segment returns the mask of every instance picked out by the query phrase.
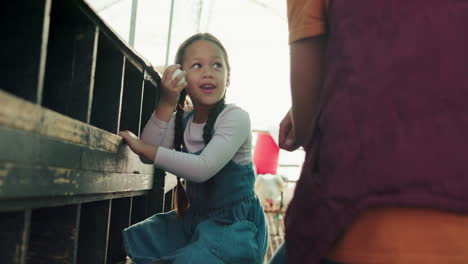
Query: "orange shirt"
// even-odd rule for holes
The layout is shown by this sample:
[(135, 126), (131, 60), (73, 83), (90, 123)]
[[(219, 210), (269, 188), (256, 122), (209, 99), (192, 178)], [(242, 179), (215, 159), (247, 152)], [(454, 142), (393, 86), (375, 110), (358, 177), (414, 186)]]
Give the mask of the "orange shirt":
[(316, 36), (326, 32), (326, 23), (327, 11), (329, 4), (329, 0), (287, 0), (287, 9), (289, 32), (289, 43), (290, 43), (303, 38)]
[(337, 242), (328, 255), (330, 259), (348, 264), (413, 264), (417, 263), (432, 264), (468, 264), (468, 216), (427, 209), (403, 208), (383, 208), (368, 210), (362, 214), (350, 227), (342, 238)]

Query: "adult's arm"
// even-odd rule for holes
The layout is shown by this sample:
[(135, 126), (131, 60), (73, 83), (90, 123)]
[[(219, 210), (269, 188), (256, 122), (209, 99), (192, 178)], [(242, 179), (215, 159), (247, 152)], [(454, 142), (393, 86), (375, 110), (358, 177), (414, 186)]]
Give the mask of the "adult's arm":
[(327, 20), (329, 4), (329, 0), (287, 0), (287, 8), (289, 35), (290, 53), (290, 58), (292, 106), (280, 125), (280, 146), (287, 150), (295, 150), (298, 146), (303, 145), (308, 133), (309, 124), (315, 118), (317, 111), (321, 84), (323, 76), (324, 56), (327, 28)]
[(323, 83), (325, 59), (326, 39), (326, 35), (320, 35), (318, 36), (310, 37), (297, 40), (290, 44), (290, 70), (292, 103), (291, 114), (295, 134), (296, 144), (303, 145), (305, 140), (310, 132), (308, 130), (312, 121), (316, 118), (320, 97), (320, 91)]

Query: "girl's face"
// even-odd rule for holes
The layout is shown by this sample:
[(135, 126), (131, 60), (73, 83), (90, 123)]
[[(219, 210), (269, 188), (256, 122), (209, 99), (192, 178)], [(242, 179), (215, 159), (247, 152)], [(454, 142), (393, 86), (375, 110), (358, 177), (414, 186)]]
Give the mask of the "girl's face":
[(195, 108), (196, 107), (208, 107), (212, 106), (220, 100), (224, 96), (226, 87), (229, 85), (229, 75), (225, 58), (225, 56), (221, 48), (211, 41), (203, 40), (198, 40), (189, 45), (186, 49), (182, 65), (183, 70), (186, 71), (186, 77), (187, 85), (186, 90)]

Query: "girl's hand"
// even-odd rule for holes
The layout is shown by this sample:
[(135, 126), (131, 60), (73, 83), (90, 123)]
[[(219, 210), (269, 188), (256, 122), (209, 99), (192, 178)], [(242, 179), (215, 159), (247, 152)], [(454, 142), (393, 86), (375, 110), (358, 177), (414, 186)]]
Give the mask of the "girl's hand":
[(161, 99), (160, 103), (162, 103), (168, 106), (175, 107), (178, 101), (180, 93), (187, 85), (186, 81), (179, 83), (179, 81), (186, 76), (186, 72), (184, 71), (174, 78), (172, 78), (175, 71), (181, 67), (180, 65), (176, 64), (168, 67), (165, 71), (162, 78), (161, 82), (162, 86), (161, 93)]
[(139, 155), (142, 155), (145, 151), (148, 145), (141, 141), (136, 135), (131, 132), (127, 130), (128, 131), (120, 131), (119, 134), (120, 136), (124, 138), (124, 139), (127, 143), (133, 152)]
[(279, 137), (279, 147), (283, 149), (288, 151), (292, 151), (296, 150), (300, 146), (297, 142), (295, 135), (294, 125), (292, 121), (292, 119), (291, 110), (289, 110), (283, 119), (280, 124)]

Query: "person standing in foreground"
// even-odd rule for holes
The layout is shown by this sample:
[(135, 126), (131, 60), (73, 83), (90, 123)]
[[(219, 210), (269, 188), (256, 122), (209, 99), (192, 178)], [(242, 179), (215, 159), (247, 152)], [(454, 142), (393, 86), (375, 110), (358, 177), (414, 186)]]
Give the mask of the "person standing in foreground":
[(468, 2), (452, 0), (443, 1), (373, 0), (288, 0), (288, 15), (290, 34), (292, 108), (280, 125), (280, 147), (291, 151), (302, 145), (306, 151), (303, 170), (285, 217), (285, 239), (287, 263), (319, 263), (325, 259), (347, 264), (386, 263), (448, 263), (455, 264), (468, 263), (468, 139), (468, 37), (461, 32), (468, 27)]
[[(119, 133), (135, 153), (153, 161), (155, 165), (186, 180), (187, 194), (179, 181), (177, 188), (176, 210), (168, 213), (157, 214), (124, 230), (124, 241), (127, 253), (135, 264), (154, 263), (214, 263), (245, 263), (262, 264), (268, 243), (268, 237), (264, 212), (254, 191), (255, 177), (252, 164), (250, 120), (247, 112), (232, 104), (225, 104), (225, 96), (226, 88), (229, 84), (230, 70), (227, 53), (221, 42), (209, 33), (200, 33), (189, 38), (180, 46), (176, 56), (176, 64), (167, 68), (162, 78), (161, 99), (155, 112), (142, 132), (141, 140), (127, 130)], [(188, 93), (194, 109), (187, 109), (184, 102)], [(179, 66), (183, 71), (176, 78), (172, 78)], [(173, 114), (175, 107), (178, 111)]]

